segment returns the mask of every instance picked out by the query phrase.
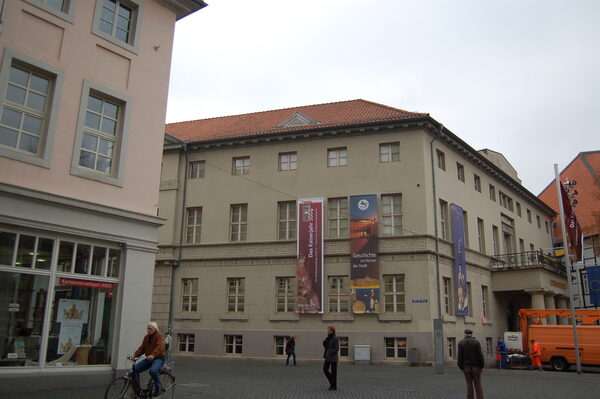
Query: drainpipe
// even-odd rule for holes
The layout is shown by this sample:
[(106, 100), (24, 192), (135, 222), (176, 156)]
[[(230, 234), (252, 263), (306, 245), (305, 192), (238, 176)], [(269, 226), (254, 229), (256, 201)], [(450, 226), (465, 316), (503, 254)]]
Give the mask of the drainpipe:
[[(432, 182), (434, 221), (435, 247), (435, 261), (436, 277), (438, 318), (433, 320), (434, 338), (435, 374), (444, 374), (443, 324), (441, 304), (439, 250), (438, 225), (437, 196), (435, 174), (435, 160), (433, 146), (434, 141), (439, 137), (435, 136), (430, 143), (431, 168), (432, 174)], [(443, 125), (440, 125), (439, 136), (441, 136), (443, 131)]]
[(186, 205), (187, 187), (188, 163), (188, 156), (187, 143), (183, 142), (182, 145), (182, 150), (185, 160), (183, 179), (183, 183), (181, 213), (181, 218), (180, 222), (181, 224), (179, 240), (178, 258), (171, 270), (171, 282), (169, 306), (168, 333), (172, 338), (174, 298), (174, 293), (176, 278), (176, 269), (181, 265), (184, 234), (185, 228), (185, 215)]

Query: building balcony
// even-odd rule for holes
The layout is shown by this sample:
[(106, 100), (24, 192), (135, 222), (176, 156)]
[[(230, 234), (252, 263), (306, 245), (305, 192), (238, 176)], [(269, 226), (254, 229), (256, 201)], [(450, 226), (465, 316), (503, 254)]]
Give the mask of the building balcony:
[(491, 267), (492, 271), (505, 271), (512, 270), (535, 269), (541, 268), (561, 275), (566, 276), (566, 267), (562, 262), (550, 256), (545, 254), (541, 251), (527, 251), (525, 252), (497, 255), (493, 256), (491, 262)]

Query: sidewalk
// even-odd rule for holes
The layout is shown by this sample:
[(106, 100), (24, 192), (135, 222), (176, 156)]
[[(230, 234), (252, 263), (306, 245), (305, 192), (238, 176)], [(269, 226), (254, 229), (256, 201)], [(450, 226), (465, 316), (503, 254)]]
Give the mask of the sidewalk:
[[(297, 366), (284, 366), (284, 359), (278, 364), (244, 361), (217, 361), (177, 359), (175, 369), (177, 381), (175, 399), (221, 399), (254, 398), (267, 399), (358, 398), (381, 399), (400, 398), (423, 399), (458, 399), (466, 397), (464, 377), (457, 368), (446, 368), (445, 374), (434, 374), (434, 368), (384, 365), (358, 366), (341, 364), (338, 369), (338, 391), (327, 391), (328, 384), (319, 364), (301, 364)], [(600, 375), (596, 369), (579, 375), (573, 371), (566, 372), (486, 369), (483, 374), (483, 386), (486, 399), (542, 399), (597, 399), (600, 386)], [(99, 387), (82, 390), (41, 391), (17, 395), (18, 399), (86, 399), (103, 398), (105, 388)]]

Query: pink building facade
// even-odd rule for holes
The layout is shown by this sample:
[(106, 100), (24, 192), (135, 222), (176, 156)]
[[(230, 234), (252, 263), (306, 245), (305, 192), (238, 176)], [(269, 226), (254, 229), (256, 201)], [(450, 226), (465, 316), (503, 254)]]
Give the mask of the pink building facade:
[[(83, 372), (107, 379), (115, 370), (127, 368), (125, 356), (138, 346), (150, 316), (157, 229), (164, 221), (157, 216), (158, 197), (166, 106), (175, 21), (205, 7), (205, 3), (195, 0), (0, 0), (0, 378), (40, 376), (51, 370), (65, 376)], [(54, 383), (64, 385), (61, 378), (53, 378)]]

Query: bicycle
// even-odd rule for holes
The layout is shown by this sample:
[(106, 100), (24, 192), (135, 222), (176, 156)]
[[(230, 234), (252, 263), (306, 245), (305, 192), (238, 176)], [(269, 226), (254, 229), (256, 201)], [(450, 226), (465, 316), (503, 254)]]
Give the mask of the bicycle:
[(165, 392), (155, 395), (155, 387), (153, 379), (150, 377), (145, 389), (139, 380), (134, 377), (133, 369), (136, 363), (141, 357), (136, 358), (126, 357), (133, 362), (131, 370), (124, 375), (113, 380), (108, 386), (105, 392), (104, 398), (108, 399), (127, 398), (132, 399), (136, 398), (143, 399), (158, 398), (171, 399), (174, 397), (175, 381), (175, 377), (172, 373), (172, 366), (167, 362), (159, 371), (159, 377)]

